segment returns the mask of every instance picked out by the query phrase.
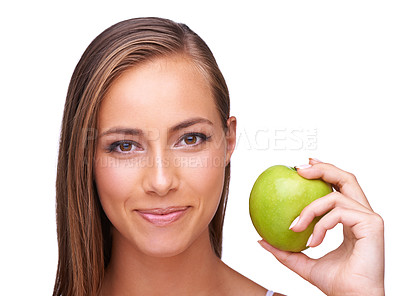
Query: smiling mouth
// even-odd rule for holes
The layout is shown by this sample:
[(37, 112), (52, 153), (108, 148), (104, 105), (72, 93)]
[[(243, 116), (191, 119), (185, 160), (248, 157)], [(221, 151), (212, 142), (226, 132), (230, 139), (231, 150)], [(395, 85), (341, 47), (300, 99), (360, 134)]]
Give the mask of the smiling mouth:
[(178, 207), (158, 208), (150, 209), (136, 210), (137, 213), (143, 218), (147, 221), (157, 226), (165, 226), (174, 222), (181, 218), (187, 211), (189, 209), (188, 205), (183, 207)]

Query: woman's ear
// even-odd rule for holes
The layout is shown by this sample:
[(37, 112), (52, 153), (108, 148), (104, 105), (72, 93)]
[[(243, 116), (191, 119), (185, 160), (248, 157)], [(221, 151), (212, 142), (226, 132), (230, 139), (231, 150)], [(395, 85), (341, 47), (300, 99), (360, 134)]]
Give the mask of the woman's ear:
[(225, 165), (226, 165), (230, 162), (231, 156), (235, 148), (236, 144), (236, 130), (237, 122), (236, 117), (232, 116), (228, 118), (227, 122), (226, 141), (226, 150)]

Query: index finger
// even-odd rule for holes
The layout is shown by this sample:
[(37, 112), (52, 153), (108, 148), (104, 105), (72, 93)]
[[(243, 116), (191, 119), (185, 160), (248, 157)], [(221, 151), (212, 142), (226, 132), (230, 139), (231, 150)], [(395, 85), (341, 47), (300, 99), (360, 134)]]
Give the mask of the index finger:
[(368, 201), (355, 176), (347, 171), (342, 170), (331, 164), (325, 163), (320, 162), (310, 161), (311, 167), (296, 167), (297, 171), (303, 177), (309, 179), (321, 179), (327, 182), (332, 184), (336, 188), (343, 194), (350, 198), (354, 199), (366, 207), (372, 210), (372, 209)]

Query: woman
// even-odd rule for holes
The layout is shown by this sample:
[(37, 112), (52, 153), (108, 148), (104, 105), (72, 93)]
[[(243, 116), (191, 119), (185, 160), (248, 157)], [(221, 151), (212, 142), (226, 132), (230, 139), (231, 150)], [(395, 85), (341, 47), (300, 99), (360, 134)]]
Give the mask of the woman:
[[(223, 77), (211, 52), (203, 40), (185, 25), (158, 18), (139, 18), (121, 22), (104, 31), (89, 45), (73, 73), (67, 95), (61, 135), (57, 180), (57, 225), (59, 249), (59, 259), (54, 295), (269, 295), (273, 294), (230, 268), (221, 261), (222, 229), (227, 199), (230, 171), (230, 158), (235, 147), (236, 118), (229, 115), (229, 93)], [(318, 260), (311, 260), (303, 254), (293, 254), (277, 250), (262, 241), (261, 245), (276, 256), (280, 261), (329, 295), (364, 294), (383, 295), (383, 221), (372, 211), (355, 178), (333, 166), (311, 159), (309, 166), (298, 166), (299, 173), (307, 178), (321, 178), (333, 184), (338, 191), (313, 203), (305, 209), (292, 227), (292, 231), (302, 231), (313, 218), (331, 210), (316, 226), (310, 245), (315, 247), (322, 241), (325, 231), (338, 223), (344, 223), (345, 240), (338, 249)]]

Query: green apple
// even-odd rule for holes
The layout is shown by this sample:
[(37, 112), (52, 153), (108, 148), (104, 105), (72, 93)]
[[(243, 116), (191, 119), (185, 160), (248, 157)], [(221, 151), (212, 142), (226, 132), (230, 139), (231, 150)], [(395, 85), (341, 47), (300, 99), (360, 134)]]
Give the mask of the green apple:
[(261, 237), (270, 244), (275, 247), (282, 250), (294, 252), (299, 252), (307, 248), (306, 243), (320, 217), (315, 218), (307, 228), (307, 229), (301, 232), (295, 232), (289, 229), (290, 225), (306, 206), (315, 200), (332, 192), (331, 185), (321, 180), (311, 180), (301, 177), (294, 168), (281, 165), (277, 165), (269, 168), (262, 173), (257, 179), (250, 194), (249, 205), (250, 214), (253, 225)]

